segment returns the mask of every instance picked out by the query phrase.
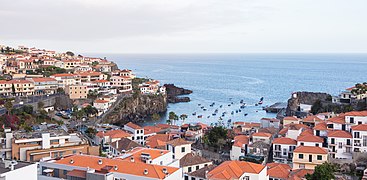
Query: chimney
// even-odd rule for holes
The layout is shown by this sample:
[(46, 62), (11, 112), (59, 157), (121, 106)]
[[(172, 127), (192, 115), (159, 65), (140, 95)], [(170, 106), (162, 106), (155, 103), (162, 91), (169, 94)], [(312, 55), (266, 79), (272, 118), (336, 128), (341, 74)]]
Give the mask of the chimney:
[(148, 169), (144, 169), (144, 175), (147, 175), (148, 173)]
[(70, 164), (73, 164), (74, 162), (74, 160), (72, 158), (70, 161)]
[(116, 149), (118, 149), (119, 145), (118, 147), (119, 143), (119, 140), (117, 140), (116, 143)]
[(163, 168), (163, 173), (165, 174), (169, 173), (167, 171), (167, 168)]
[(207, 171), (209, 170), (205, 171), (205, 179), (209, 178), (208, 177), (207, 178), (208, 174), (209, 171)]
[(118, 166), (116, 164), (114, 167), (114, 170), (118, 170)]
[(134, 162), (134, 157), (130, 157), (130, 161), (133, 162)]
[(99, 165), (103, 164), (102, 163), (102, 159), (99, 159), (98, 162)]

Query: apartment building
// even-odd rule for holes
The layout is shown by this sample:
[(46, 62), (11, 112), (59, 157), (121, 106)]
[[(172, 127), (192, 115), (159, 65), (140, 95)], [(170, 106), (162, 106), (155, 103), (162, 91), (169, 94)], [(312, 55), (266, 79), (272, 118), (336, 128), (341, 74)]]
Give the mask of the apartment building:
[(245, 156), (249, 151), (249, 147), (248, 147), (250, 142), (250, 138), (248, 136), (244, 135), (238, 135), (234, 137), (234, 140), (231, 151), (230, 152), (230, 156), (231, 160), (240, 160), (238, 159), (242, 156)]
[(309, 146), (322, 147), (324, 142), (324, 139), (320, 137), (316, 136), (312, 134), (304, 134), (306, 135), (301, 135), (297, 138), (297, 142), (298, 146)]
[(75, 73), (80, 79), (82, 83), (88, 83), (93, 82), (99, 80), (107, 80), (107, 75), (100, 72), (92, 71), (85, 71), (81, 72)]
[(25, 175), (27, 180), (37, 180), (37, 173), (38, 167), (37, 169), (37, 164), (33, 163), (14, 161), (16, 160), (2, 160), (0, 163), (0, 179), (5, 180), (16, 180), (25, 179)]
[(81, 80), (80, 79), (77, 75), (73, 74), (66, 73), (62, 74), (56, 74), (49, 76), (52, 78), (56, 79), (58, 81), (59, 87), (64, 88), (65, 88), (70, 85), (74, 85), (81, 84)]
[(358, 124), (360, 125), (352, 126), (351, 129), (352, 129), (351, 132), (353, 136), (353, 152), (367, 152), (367, 124)]
[(338, 130), (328, 131), (328, 139), (329, 153), (331, 158), (340, 159), (352, 159), (352, 151), (353, 153), (352, 147), (353, 149), (352, 141), (353, 139), (352, 134), (346, 131)]
[(284, 163), (288, 163), (292, 162), (293, 156), (293, 152), (297, 145), (297, 141), (293, 139), (284, 137), (280, 137), (282, 138), (275, 138), (273, 141), (273, 158), (275, 162)]
[(179, 164), (180, 162), (180, 168), (182, 168), (184, 174), (185, 173), (189, 173), (200, 169), (206, 166), (212, 165), (212, 161), (211, 161), (207, 159), (197, 155), (193, 153), (188, 153), (180, 159)]
[(11, 141), (11, 158), (22, 161), (35, 162), (42, 160), (40, 159), (54, 158), (72, 154), (80, 153), (87, 154), (99, 154), (99, 148), (96, 146), (89, 146), (88, 141), (78, 134), (69, 134), (62, 130), (47, 130), (49, 131), (28, 133), (17, 132), (7, 135), (7, 141)]
[(65, 93), (68, 94), (70, 99), (86, 99), (88, 95), (88, 93), (87, 86), (85, 85), (67, 85), (65, 89)]
[(95, 135), (94, 140), (97, 145), (101, 144), (101, 143), (105, 144), (112, 143), (114, 142), (125, 138), (132, 139), (133, 135), (125, 131), (120, 129), (115, 129), (117, 130), (101, 131), (100, 131)]
[(284, 117), (283, 120), (283, 124), (284, 126), (292, 123), (295, 124), (299, 124), (300, 119), (296, 118), (298, 117), (292, 116), (286, 116), (288, 117)]
[(132, 91), (132, 79), (130, 77), (124, 76), (112, 76), (110, 79), (111, 82), (111, 86), (118, 89), (120, 93), (121, 92), (128, 92)]
[(35, 91), (34, 90), (34, 95), (44, 95), (53, 94), (57, 93), (58, 85), (58, 83), (56, 79), (52, 78), (45, 77), (42, 77), (38, 78), (28, 78), (26, 79), (34, 83), (34, 87)]
[(293, 152), (293, 169), (312, 169), (312, 170), (318, 165), (320, 165), (325, 162), (328, 161), (328, 151), (325, 149), (321, 147), (309, 146), (298, 146)]
[(170, 180), (182, 179), (182, 170), (176, 167), (156, 165), (154, 164), (149, 164), (133, 160), (126, 160), (104, 158), (96, 156), (78, 155), (73, 155), (54, 160), (40, 162), (40, 167), (42, 174), (37, 178), (40, 180), (54, 180), (55, 178), (72, 179), (78, 179), (93, 180), (97, 179), (102, 180), (120, 180), (124, 179), (135, 180), (151, 180), (155, 179)]
[(270, 144), (271, 142), (272, 136), (273, 135), (269, 133), (257, 132), (258, 133), (253, 133), (252, 136), (252, 142), (256, 142), (260, 141), (266, 143), (266, 144)]
[(270, 127), (279, 128), (280, 122), (281, 121), (275, 118), (263, 118), (260, 120), (261, 126), (261, 128), (268, 128)]
[(131, 122), (128, 123), (124, 125), (124, 130), (130, 132), (132, 135), (132, 140), (143, 145), (145, 144), (145, 141), (144, 128), (141, 127)]
[(179, 167), (179, 161), (174, 159), (173, 160), (172, 152), (167, 150), (157, 149), (148, 148), (142, 147), (137, 147), (129, 151), (124, 153), (116, 159), (120, 159), (125, 161), (140, 162), (147, 164), (161, 165), (164, 166)]
[(8, 80), (10, 81), (4, 80), (0, 80), (0, 95), (7, 96), (9, 96), (13, 94), (16, 96), (29, 96), (34, 94), (35, 90), (34, 83), (28, 80)]
[(191, 153), (191, 146), (192, 142), (189, 142), (181, 138), (177, 138), (172, 140), (165, 143), (167, 144), (166, 148), (173, 153), (173, 159), (180, 159), (186, 155), (186, 154)]
[(288, 180), (289, 177), (292, 169), (289, 164), (273, 163), (268, 163), (266, 165), (268, 169), (269, 180)]
[(142, 145), (133, 141), (130, 139), (126, 138), (122, 138), (122, 139), (114, 141), (115, 142), (109, 143), (109, 151), (110, 155), (114, 157), (119, 156), (137, 147), (142, 147)]

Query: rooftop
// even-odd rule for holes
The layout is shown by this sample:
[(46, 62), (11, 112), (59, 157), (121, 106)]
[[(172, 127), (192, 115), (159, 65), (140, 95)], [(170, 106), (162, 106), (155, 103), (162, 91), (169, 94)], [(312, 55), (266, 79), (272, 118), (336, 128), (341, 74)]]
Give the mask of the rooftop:
[(211, 161), (200, 156), (196, 155), (193, 153), (189, 153), (187, 154), (180, 159), (180, 167), (183, 167), (196, 165), (206, 163), (212, 162)]
[(311, 146), (298, 146), (294, 151), (294, 152), (299, 153), (306, 153), (321, 154), (327, 154), (327, 150), (323, 148), (319, 147)]
[(209, 180), (210, 179), (238, 179), (245, 173), (259, 174), (265, 167), (265, 166), (258, 164), (253, 163), (244, 161), (226, 161), (216, 167), (207, 174)]
[(273, 144), (281, 144), (296, 145), (297, 143), (297, 141), (293, 139), (285, 137), (279, 137), (281, 138), (276, 138), (273, 140)]

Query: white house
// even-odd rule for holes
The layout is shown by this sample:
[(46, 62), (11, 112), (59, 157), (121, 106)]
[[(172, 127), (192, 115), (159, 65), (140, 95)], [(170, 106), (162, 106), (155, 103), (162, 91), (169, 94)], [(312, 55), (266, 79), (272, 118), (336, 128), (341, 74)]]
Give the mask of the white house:
[(186, 155), (186, 154), (191, 153), (191, 146), (192, 142), (187, 141), (181, 138), (177, 138), (167, 142), (167, 150), (171, 151), (173, 154), (173, 159), (180, 159)]
[(280, 120), (279, 120), (275, 118), (263, 118), (260, 120), (261, 124), (261, 128), (268, 128), (270, 127), (279, 128)]
[(353, 139), (353, 152), (367, 152), (367, 124), (362, 124), (354, 126), (351, 127), (352, 131)]
[(131, 122), (128, 123), (124, 125), (124, 130), (125, 130), (132, 133), (133, 135), (132, 140), (139, 143), (143, 145), (145, 144), (145, 141), (144, 128), (141, 127)]
[(333, 131), (329, 131), (328, 133), (328, 137), (329, 153), (332, 158), (341, 159), (352, 159), (352, 146), (353, 148), (352, 141), (352, 134), (346, 131), (339, 130), (335, 130)]
[(27, 180), (37, 180), (37, 175), (38, 171), (37, 164), (30, 163), (24, 162), (20, 162), (9, 160), (2, 160), (4, 161), (0, 162), (0, 179), (7, 180), (16, 180), (23, 179), (26, 177)]
[(323, 145), (324, 139), (320, 137), (310, 134), (305, 134), (307, 135), (302, 135), (297, 138), (297, 146), (305, 146), (322, 147)]
[(232, 148), (230, 152), (230, 156), (231, 160), (239, 160), (240, 155), (241, 156), (245, 156), (249, 151), (248, 144), (249, 146), (249, 137), (244, 135), (239, 135), (234, 137), (234, 142), (232, 146)]
[(292, 162), (293, 155), (293, 151), (296, 147), (297, 145), (297, 141), (293, 139), (284, 137), (280, 137), (282, 138), (275, 138), (273, 141), (273, 158), (275, 162), (283, 163), (287, 163)]

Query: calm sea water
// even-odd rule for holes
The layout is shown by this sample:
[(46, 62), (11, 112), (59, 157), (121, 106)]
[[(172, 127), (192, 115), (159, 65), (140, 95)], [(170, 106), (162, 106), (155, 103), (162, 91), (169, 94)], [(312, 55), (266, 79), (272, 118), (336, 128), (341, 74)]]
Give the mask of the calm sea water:
[[(152, 78), (160, 80), (162, 84), (167, 83), (173, 83), (178, 86), (193, 90), (193, 94), (189, 95), (191, 102), (185, 103), (170, 104), (167, 112), (174, 111), (177, 115), (186, 114), (190, 116), (184, 122), (201, 122), (209, 124), (217, 122), (223, 112), (228, 112), (222, 120), (226, 123), (230, 118), (232, 122), (239, 121), (257, 122), (263, 117), (274, 117), (275, 114), (267, 113), (259, 106), (255, 106), (261, 97), (265, 97), (263, 106), (272, 104), (276, 102), (286, 102), (292, 92), (299, 91), (325, 92), (336, 95), (347, 87), (353, 86), (356, 82), (367, 82), (367, 54), (118, 54), (100, 55), (105, 56), (117, 63), (119, 67), (132, 69), (138, 76)], [(240, 109), (240, 99), (248, 105), (238, 113), (234, 112)], [(203, 111), (198, 104), (204, 106), (209, 110)], [(211, 115), (215, 109), (219, 111), (216, 116)], [(165, 122), (166, 117), (162, 117), (161, 122)], [(203, 118), (198, 118), (197, 115), (203, 115)], [(208, 106), (214, 102), (214, 107)], [(158, 122), (149, 122), (146, 124), (152, 124)], [(223, 104), (223, 108), (218, 107)], [(191, 115), (196, 112), (196, 116)], [(227, 105), (233, 102), (231, 106)]]

